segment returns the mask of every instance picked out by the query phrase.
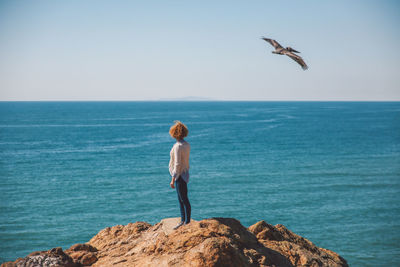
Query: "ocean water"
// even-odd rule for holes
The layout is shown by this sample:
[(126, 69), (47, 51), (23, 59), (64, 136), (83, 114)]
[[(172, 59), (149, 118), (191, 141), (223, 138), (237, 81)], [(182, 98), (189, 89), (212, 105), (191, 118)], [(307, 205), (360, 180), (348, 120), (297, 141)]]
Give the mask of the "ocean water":
[(174, 120), (181, 120), (189, 127), (189, 135), (186, 139), (191, 145), (189, 196), (192, 206), (193, 218), (197, 220), (213, 217), (234, 217), (247, 227), (262, 219), (272, 224), (282, 224), (321, 247), (333, 250), (345, 258), (351, 266), (400, 266), (400, 102), (0, 102), (0, 262), (12, 260), (38, 250), (46, 250), (60, 245), (65, 249), (76, 243), (85, 242), (105, 227), (137, 221), (146, 221), (153, 224), (166, 217), (179, 217), (179, 211), (176, 192), (169, 188), (170, 179), (168, 170), (169, 152), (174, 142), (167, 134)]

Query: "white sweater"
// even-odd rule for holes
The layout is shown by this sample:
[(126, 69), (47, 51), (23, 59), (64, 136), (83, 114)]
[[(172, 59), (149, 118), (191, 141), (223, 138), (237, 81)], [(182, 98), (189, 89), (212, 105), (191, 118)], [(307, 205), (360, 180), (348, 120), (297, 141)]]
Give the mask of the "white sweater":
[(190, 148), (190, 144), (184, 140), (178, 140), (173, 146), (170, 152), (170, 154), (169, 171), (172, 177), (177, 178), (181, 176), (187, 183), (189, 179), (189, 164)]

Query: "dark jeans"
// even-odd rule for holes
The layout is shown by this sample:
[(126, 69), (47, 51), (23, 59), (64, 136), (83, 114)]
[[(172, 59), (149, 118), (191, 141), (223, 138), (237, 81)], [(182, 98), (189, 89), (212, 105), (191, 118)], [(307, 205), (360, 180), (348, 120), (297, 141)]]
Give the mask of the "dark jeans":
[(191, 206), (188, 197), (188, 193), (187, 184), (183, 179), (182, 177), (177, 177), (179, 178), (175, 180), (175, 185), (178, 197), (179, 205), (180, 205), (181, 219), (182, 222), (188, 223), (190, 222), (191, 214)]

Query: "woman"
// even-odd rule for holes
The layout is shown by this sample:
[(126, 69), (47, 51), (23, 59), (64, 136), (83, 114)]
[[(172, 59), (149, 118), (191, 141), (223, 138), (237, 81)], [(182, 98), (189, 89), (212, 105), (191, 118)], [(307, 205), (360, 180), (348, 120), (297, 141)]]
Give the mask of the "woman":
[(180, 207), (181, 217), (181, 221), (178, 225), (173, 228), (176, 229), (185, 224), (190, 223), (191, 213), (191, 206), (188, 197), (187, 183), (189, 182), (189, 166), (190, 144), (183, 139), (188, 135), (188, 130), (186, 126), (179, 121), (175, 121), (175, 124), (170, 128), (169, 132), (171, 136), (176, 139), (176, 142), (171, 149), (170, 154), (169, 170), (172, 177), (170, 184), (171, 188), (176, 188), (179, 203)]

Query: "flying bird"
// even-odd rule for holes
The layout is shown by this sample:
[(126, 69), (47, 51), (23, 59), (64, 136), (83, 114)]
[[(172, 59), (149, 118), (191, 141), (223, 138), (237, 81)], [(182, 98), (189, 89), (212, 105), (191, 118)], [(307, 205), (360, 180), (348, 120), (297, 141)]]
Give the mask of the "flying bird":
[(260, 38), (271, 44), (275, 49), (276, 50), (271, 52), (273, 53), (283, 55), (287, 55), (299, 64), (300, 64), (303, 70), (309, 69), (308, 68), (308, 67), (302, 58), (296, 54), (294, 53), (301, 53), (290, 47), (283, 48), (276, 40), (270, 39), (264, 37)]

